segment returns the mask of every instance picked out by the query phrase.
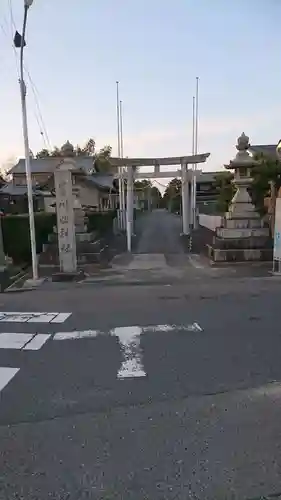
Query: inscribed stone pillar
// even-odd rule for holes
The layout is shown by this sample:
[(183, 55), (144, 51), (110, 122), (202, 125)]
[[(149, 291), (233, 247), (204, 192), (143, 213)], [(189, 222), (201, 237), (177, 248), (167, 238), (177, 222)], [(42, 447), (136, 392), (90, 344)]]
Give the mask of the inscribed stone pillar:
[(60, 270), (62, 272), (68, 273), (75, 272), (77, 268), (76, 247), (73, 201), (72, 186), (72, 175), (70, 169), (56, 169), (54, 175), (55, 181), (56, 203), (57, 219), (58, 241), (59, 250)]

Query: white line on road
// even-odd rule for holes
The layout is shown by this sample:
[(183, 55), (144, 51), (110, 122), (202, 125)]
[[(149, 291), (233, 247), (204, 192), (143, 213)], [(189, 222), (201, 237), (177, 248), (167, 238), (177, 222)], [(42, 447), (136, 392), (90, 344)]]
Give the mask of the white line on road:
[[(36, 334), (23, 348), (23, 350), (39, 350), (47, 341), (51, 336), (50, 334)], [(1, 339), (1, 334), (0, 337)]]
[(140, 336), (145, 333), (152, 332), (173, 332), (177, 331), (196, 332), (202, 332), (203, 330), (197, 322), (186, 325), (167, 325), (137, 326), (118, 327), (113, 329), (108, 332), (104, 332), (99, 330), (73, 331), (69, 332), (59, 332), (54, 335), (54, 340), (67, 340), (90, 339), (98, 336), (107, 334), (118, 337), (124, 359), (118, 372), (117, 379), (122, 379), (136, 377), (145, 377), (146, 373), (144, 369), (142, 358), (142, 354), (140, 346)]
[(23, 333), (14, 333), (8, 332), (10, 333), (0, 333), (0, 349), (4, 349), (27, 350), (39, 350), (51, 336), (50, 334), (37, 334), (31, 333), (33, 334)]
[(66, 319), (68, 319), (71, 315), (73, 313), (59, 313), (57, 314), (56, 312), (57, 316), (52, 320), (51, 319), (51, 323), (62, 323), (66, 321)]
[(31, 341), (34, 336), (34, 334), (19, 333), (1, 333), (0, 336), (0, 349), (14, 349), (21, 350), (27, 343)]
[(19, 368), (4, 367), (0, 367), (0, 392), (1, 392), (3, 388), (7, 385), (16, 374), (19, 370)]
[(62, 323), (66, 321), (72, 313), (44, 312), (0, 312), (0, 322), (13, 322), (24, 323), (22, 322), (31, 323)]
[(78, 331), (74, 330), (76, 331), (66, 332), (59, 332), (54, 335), (54, 340), (75, 340), (89, 338), (93, 338), (102, 333), (97, 330), (92, 330)]
[(145, 377), (146, 373), (144, 370), (142, 359), (142, 354), (140, 348), (140, 336), (142, 333), (142, 328), (137, 326), (131, 327), (122, 327), (116, 328), (110, 331), (110, 334), (118, 337), (122, 352), (123, 352), (124, 360), (122, 363), (117, 375), (117, 379), (121, 379), (135, 377)]

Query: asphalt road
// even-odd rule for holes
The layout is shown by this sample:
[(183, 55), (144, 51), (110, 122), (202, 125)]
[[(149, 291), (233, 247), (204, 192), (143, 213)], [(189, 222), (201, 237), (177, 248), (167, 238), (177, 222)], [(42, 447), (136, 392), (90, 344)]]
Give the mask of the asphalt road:
[(180, 240), (180, 234), (182, 231), (182, 225), (180, 217), (169, 212), (168, 211), (159, 209), (160, 210), (155, 210), (141, 218), (137, 223), (137, 230), (140, 234), (135, 252), (138, 253), (163, 254), (176, 253), (180, 254), (183, 252)]
[[(35, 292), (0, 295), (0, 340), (0, 499), (81, 500), (85, 499), (174, 500), (198, 499), (207, 500), (257, 499), (281, 492), (281, 437), (280, 428), (281, 406), (281, 339), (278, 318), (280, 303), (281, 282), (274, 278), (238, 278), (230, 280), (222, 275), (218, 279), (200, 269), (192, 268), (188, 279), (179, 283), (142, 285), (100, 286), (88, 284), (66, 285), (60, 289), (43, 287)], [(21, 316), (20, 312), (72, 313), (68, 316)], [(16, 311), (17, 315), (2, 314)]]

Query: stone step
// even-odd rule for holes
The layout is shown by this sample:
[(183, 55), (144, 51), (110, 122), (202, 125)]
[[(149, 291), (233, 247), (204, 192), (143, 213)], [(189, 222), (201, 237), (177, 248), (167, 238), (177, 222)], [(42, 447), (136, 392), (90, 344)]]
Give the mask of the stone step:
[(234, 218), (236, 219), (225, 219), (224, 223), (225, 229), (257, 229), (264, 228), (265, 226), (263, 222), (259, 219), (238, 219)]
[[(85, 241), (76, 243), (76, 249), (77, 253), (86, 252), (84, 253), (91, 252), (96, 252), (100, 251), (103, 247), (104, 245), (102, 241), (101, 240), (97, 240), (92, 242)], [(57, 252), (58, 254), (58, 244), (56, 243), (45, 243), (47, 244), (43, 244), (43, 252), (46, 253), (53, 252)]]
[(228, 239), (234, 239), (256, 237), (268, 237), (269, 235), (269, 229), (267, 228), (245, 229), (239, 229), (217, 228), (216, 233), (217, 236), (221, 238)]
[(273, 254), (272, 249), (226, 249), (219, 249), (208, 245), (209, 253), (209, 258), (216, 262), (239, 262), (262, 261), (272, 261)]
[[(95, 232), (84, 232), (80, 233), (77, 233), (76, 236), (76, 240), (81, 242), (84, 241), (95, 241), (97, 238), (97, 233)], [(57, 233), (53, 233), (48, 235), (48, 242), (51, 243), (57, 243), (58, 241), (58, 237)]]
[(272, 242), (271, 238), (267, 237), (255, 237), (236, 239), (222, 239), (215, 236), (213, 239), (212, 246), (215, 248), (228, 250), (232, 249), (236, 250), (236, 249), (240, 250), (249, 249), (255, 249), (272, 248)]
[(77, 257), (77, 264), (80, 265), (80, 264), (95, 263), (100, 262), (103, 258), (103, 252), (96, 252), (94, 253), (87, 253), (79, 254)]

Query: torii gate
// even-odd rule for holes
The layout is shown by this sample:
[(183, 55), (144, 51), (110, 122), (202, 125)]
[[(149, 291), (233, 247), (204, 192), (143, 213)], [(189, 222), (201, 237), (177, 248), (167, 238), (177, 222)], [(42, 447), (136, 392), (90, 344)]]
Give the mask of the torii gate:
[[(196, 166), (199, 163), (205, 163), (210, 153), (178, 157), (156, 158), (110, 158), (110, 162), (112, 166), (118, 167), (118, 171), (117, 178), (127, 179), (127, 196), (126, 219), (127, 241), (127, 250), (131, 253), (131, 246), (133, 227), (133, 188), (135, 179), (173, 178), (181, 175), (182, 185), (182, 208), (183, 234), (189, 235), (190, 229), (190, 215), (196, 210), (196, 176), (201, 173), (201, 169), (196, 171), (194, 167), (189, 169), (188, 165)], [(153, 172), (143, 172), (134, 171), (134, 168), (144, 166), (154, 166)], [(162, 172), (160, 170), (160, 166), (171, 166), (180, 165), (180, 169)], [(122, 193), (119, 192), (121, 214), (125, 208), (124, 197), (122, 198)], [(122, 167), (127, 167), (126, 172), (121, 171)]]

